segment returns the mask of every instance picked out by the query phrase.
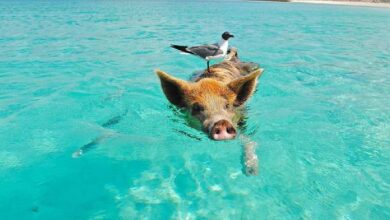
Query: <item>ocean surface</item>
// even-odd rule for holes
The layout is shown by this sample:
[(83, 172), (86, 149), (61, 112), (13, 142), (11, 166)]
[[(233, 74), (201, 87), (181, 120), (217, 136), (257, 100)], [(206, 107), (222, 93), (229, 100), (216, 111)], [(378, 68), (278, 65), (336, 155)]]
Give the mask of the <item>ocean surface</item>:
[[(20, 1), (2, 0), (0, 4), (0, 219), (251, 219), (355, 219), (390, 220), (390, 9), (342, 6), (234, 1)], [(265, 70), (256, 92), (248, 103), (246, 126), (240, 131), (256, 142), (260, 168), (258, 177), (243, 174), (242, 145), (239, 139), (223, 142), (211, 141), (205, 133), (191, 127), (181, 112), (170, 106), (162, 92), (153, 69), (159, 68), (179, 78), (188, 79), (193, 72), (205, 69), (205, 62), (195, 57), (182, 55), (170, 48), (170, 44), (195, 44), (216, 42), (224, 30), (235, 34), (230, 46), (237, 47), (242, 60), (259, 63)]]

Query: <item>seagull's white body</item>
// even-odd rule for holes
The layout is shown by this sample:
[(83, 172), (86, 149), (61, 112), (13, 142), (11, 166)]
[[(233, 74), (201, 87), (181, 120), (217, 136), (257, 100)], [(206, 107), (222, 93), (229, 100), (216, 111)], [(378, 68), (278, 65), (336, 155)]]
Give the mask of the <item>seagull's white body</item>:
[(219, 54), (215, 56), (208, 56), (204, 59), (209, 60), (224, 58), (226, 56), (228, 48), (228, 40), (221, 39), (219, 43), (217, 44), (220, 50), (222, 50), (223, 53), (221, 54)]

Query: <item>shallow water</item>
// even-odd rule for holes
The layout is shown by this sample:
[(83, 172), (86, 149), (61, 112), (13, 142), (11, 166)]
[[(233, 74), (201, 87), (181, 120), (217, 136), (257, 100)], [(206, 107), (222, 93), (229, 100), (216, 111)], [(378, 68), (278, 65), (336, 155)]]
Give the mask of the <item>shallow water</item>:
[[(175, 219), (390, 219), (390, 171), (389, 167), (390, 151), (390, 9), (322, 5), (242, 2), (122, 1), (0, 1), (0, 219)], [(260, 172), (258, 176), (246, 177), (242, 171), (242, 147), (239, 140), (220, 142), (210, 141), (205, 134), (189, 126), (184, 117), (168, 105), (153, 70), (159, 68), (185, 80), (195, 71), (205, 67), (205, 62), (190, 56), (183, 56), (168, 47), (170, 43), (187, 44), (215, 41), (225, 29), (237, 36), (230, 43), (239, 49), (241, 59), (260, 63), (265, 70), (257, 91), (248, 104), (246, 135), (258, 143), (257, 154), (260, 160)], [(75, 159), (72, 155), (84, 146), (84, 152)]]

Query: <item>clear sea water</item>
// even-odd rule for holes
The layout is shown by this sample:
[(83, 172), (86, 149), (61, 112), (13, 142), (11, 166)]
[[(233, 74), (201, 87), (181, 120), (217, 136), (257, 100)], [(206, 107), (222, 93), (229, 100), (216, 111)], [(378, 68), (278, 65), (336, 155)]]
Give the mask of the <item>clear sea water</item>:
[[(238, 1), (208, 2), (192, 1), (19, 1), (4, 0), (0, 2), (0, 219), (307, 219), (390, 219), (390, 9), (303, 4), (261, 3)], [(192, 73), (205, 67), (203, 60), (179, 54), (168, 46), (172, 43), (187, 44), (215, 42), (226, 29), (235, 35), (230, 45), (237, 47), (242, 60), (257, 62), (265, 69), (257, 91), (249, 102), (245, 133), (258, 144), (257, 153), (260, 160), (259, 176), (245, 176), (242, 171), (242, 146), (239, 140), (220, 142), (211, 141), (206, 134), (190, 127), (184, 117), (167, 103), (153, 70), (159, 68), (186, 80)], [(84, 154), (75, 159), (72, 154), (93, 140), (96, 144), (87, 146)]]

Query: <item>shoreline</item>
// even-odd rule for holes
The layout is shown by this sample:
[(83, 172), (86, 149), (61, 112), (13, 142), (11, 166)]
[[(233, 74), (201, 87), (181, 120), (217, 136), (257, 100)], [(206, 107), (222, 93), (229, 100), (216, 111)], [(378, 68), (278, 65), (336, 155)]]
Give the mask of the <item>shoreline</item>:
[(390, 8), (390, 3), (386, 3), (380, 2), (381, 3), (371, 2), (367, 2), (349, 1), (345, 1), (327, 0), (251, 0), (249, 1), (256, 2), (276, 2), (295, 3), (299, 3), (318, 4), (337, 5), (353, 6), (368, 7), (386, 8)]

